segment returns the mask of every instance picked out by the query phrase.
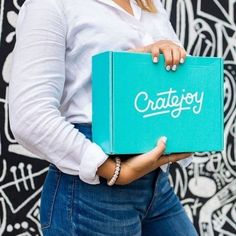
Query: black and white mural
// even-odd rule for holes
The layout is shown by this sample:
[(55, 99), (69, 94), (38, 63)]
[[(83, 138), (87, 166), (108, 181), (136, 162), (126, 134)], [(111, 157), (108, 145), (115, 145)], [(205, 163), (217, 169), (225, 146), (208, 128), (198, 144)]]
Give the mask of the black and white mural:
[[(224, 135), (225, 143), (225, 151), (218, 153), (195, 153), (194, 162), (184, 170), (177, 165), (172, 165), (170, 180), (181, 200), (190, 218), (194, 223), (201, 236), (236, 236), (236, 230), (236, 113), (236, 13), (236, 0), (161, 0), (168, 12), (172, 23), (177, 33), (188, 52), (192, 55), (211, 56), (222, 56), (225, 60), (225, 108), (225, 131)], [(7, 236), (22, 235), (20, 236), (41, 235), (39, 224), (39, 213), (40, 195), (44, 179), (46, 175), (48, 163), (26, 150), (16, 142), (9, 128), (8, 109), (8, 104), (7, 100), (8, 94), (9, 73), (11, 64), (12, 52), (15, 41), (15, 27), (18, 11), (25, 0), (0, 0), (0, 66), (1, 70), (0, 79), (0, 140), (1, 144), (0, 153), (0, 235)]]

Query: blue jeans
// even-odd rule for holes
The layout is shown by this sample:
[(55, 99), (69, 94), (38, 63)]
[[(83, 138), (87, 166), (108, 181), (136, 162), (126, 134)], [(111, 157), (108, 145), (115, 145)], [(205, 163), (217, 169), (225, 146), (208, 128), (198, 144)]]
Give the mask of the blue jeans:
[[(40, 218), (41, 228), (44, 236), (194, 236), (198, 235), (193, 225), (186, 214), (184, 209), (169, 183), (168, 176), (169, 173), (161, 171), (160, 168), (151, 172), (127, 185), (118, 185), (108, 186), (105, 178), (100, 177), (101, 184), (92, 185), (80, 180), (79, 176), (75, 176), (66, 174), (57, 169), (55, 165), (50, 164), (41, 195)], [(87, 137), (91, 139), (91, 127), (76, 124), (76, 128), (80, 129)]]

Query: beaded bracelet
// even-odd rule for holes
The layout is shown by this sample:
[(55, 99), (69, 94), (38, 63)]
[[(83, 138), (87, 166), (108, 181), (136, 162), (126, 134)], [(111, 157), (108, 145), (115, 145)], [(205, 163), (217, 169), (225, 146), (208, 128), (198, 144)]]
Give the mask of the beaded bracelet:
[(121, 167), (121, 159), (119, 157), (115, 157), (116, 164), (115, 171), (112, 177), (108, 182), (107, 180), (107, 184), (110, 186), (114, 185), (114, 184), (116, 181), (120, 173)]

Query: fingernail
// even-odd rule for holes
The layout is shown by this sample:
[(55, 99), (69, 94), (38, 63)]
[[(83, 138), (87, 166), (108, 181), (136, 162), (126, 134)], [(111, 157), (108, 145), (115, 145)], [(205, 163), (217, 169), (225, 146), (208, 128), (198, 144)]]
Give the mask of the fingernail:
[(172, 71), (176, 71), (177, 67), (177, 65), (173, 65), (172, 67)]
[(169, 72), (171, 68), (168, 64), (166, 67), (167, 72), (168, 70)]
[(157, 63), (158, 62), (158, 58), (156, 57), (154, 57), (153, 60), (154, 63)]
[(184, 63), (184, 59), (182, 57), (180, 60), (181, 65), (182, 64)]
[(162, 136), (159, 140), (158, 143), (159, 144), (161, 140), (164, 144), (166, 144), (167, 138), (166, 136)]

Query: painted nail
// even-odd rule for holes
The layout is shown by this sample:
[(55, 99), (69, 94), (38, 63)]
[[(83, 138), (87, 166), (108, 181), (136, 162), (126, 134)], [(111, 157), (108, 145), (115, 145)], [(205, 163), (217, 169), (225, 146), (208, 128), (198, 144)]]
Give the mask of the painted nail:
[(166, 67), (167, 72), (168, 70), (169, 72), (171, 68), (168, 64)]
[(178, 66), (174, 65), (172, 67), (172, 71), (176, 71), (177, 67)]
[(153, 60), (154, 63), (157, 63), (158, 62), (158, 58), (156, 57), (154, 57)]
[(166, 144), (167, 140), (167, 138), (168, 137), (164, 136), (161, 138), (164, 143)]
[(182, 64), (184, 63), (184, 59), (182, 57), (180, 60), (181, 65)]
[(166, 136), (162, 136), (158, 141), (158, 146), (161, 140), (164, 144), (166, 144), (167, 138)]

